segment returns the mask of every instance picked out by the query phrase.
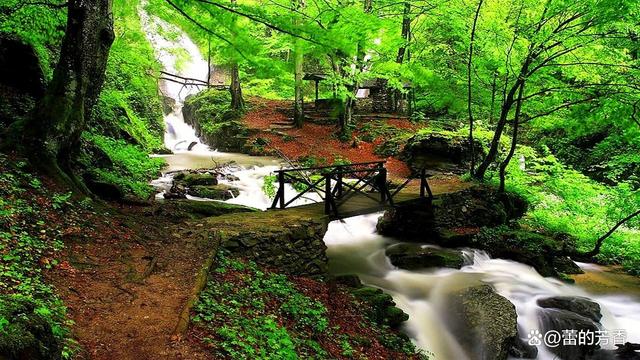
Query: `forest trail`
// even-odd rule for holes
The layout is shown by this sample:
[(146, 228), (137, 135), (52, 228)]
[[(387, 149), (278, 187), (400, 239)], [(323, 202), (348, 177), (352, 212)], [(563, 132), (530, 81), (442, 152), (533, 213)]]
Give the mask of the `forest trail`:
[(182, 341), (172, 334), (188, 297), (192, 294), (195, 281), (208, 253), (198, 246), (196, 237), (181, 237), (178, 233), (183, 225), (177, 224), (167, 216), (162, 215), (150, 216), (150, 208), (139, 208), (131, 207), (117, 213), (113, 209), (110, 219), (103, 218), (104, 223), (98, 225), (94, 239), (68, 242), (62, 259), (68, 259), (52, 277), (68, 309), (70, 317), (75, 323), (73, 327), (74, 335), (82, 347), (80, 358), (103, 359), (133, 359), (137, 360), (168, 359), (204, 359), (208, 357), (200, 345)]

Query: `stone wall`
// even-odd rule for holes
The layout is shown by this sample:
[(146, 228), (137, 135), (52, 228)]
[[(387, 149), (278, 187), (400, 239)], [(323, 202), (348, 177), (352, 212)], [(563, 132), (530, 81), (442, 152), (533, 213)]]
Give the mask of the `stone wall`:
[(315, 276), (326, 274), (328, 263), (325, 245), (323, 239), (328, 224), (325, 219), (315, 219), (292, 211), (287, 210), (239, 214), (234, 214), (208, 219), (204, 225), (221, 241), (221, 246), (233, 253), (238, 254), (259, 264), (271, 267), (286, 274)]

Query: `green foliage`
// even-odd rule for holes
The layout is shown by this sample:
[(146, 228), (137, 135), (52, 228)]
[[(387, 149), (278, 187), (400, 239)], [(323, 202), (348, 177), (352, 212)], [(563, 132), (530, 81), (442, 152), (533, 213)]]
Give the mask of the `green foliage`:
[(66, 25), (66, 11), (65, 7), (57, 8), (33, 4), (25, 4), (25, 0), (3, 0), (0, 6), (0, 33), (6, 33), (14, 35), (18, 37), (28, 44), (33, 46), (37, 55), (39, 56), (43, 72), (47, 81), (51, 79), (59, 54), (61, 41), (63, 36)]
[[(73, 209), (75, 205), (67, 194), (49, 192), (35, 176), (28, 170), (24, 161), (9, 161), (5, 155), (0, 155), (0, 348), (10, 349), (20, 345), (11, 342), (18, 341), (27, 341), (30, 332), (39, 327), (49, 327), (56, 342), (64, 344), (63, 354), (65, 358), (70, 357), (72, 344), (68, 327), (71, 323), (66, 317), (66, 308), (55, 292), (54, 288), (44, 280), (43, 274), (45, 270), (50, 269), (58, 264), (57, 256), (63, 247), (61, 236), (67, 223), (74, 221)], [(23, 304), (34, 311), (32, 315), (26, 314), (22, 317), (13, 317), (17, 304)]]
[(91, 159), (86, 158), (82, 161), (91, 173), (100, 180), (117, 185), (123, 190), (134, 194), (143, 198), (148, 198), (153, 192), (152, 187), (148, 184), (149, 180), (159, 176), (161, 170), (165, 164), (161, 158), (152, 158), (147, 155), (141, 147), (134, 145), (128, 144), (123, 140), (117, 140), (101, 135), (86, 133), (83, 136), (87, 141), (101, 150), (109, 159), (112, 164), (110, 167), (103, 167), (99, 164), (93, 164)]
[[(263, 272), (253, 262), (245, 263), (221, 254), (218, 257), (218, 265), (214, 272), (220, 274), (240, 273), (235, 275), (232, 282), (210, 281), (195, 307), (194, 323), (211, 330), (216, 337), (207, 339), (217, 354), (236, 359), (252, 358), (257, 359), (298, 359), (301, 353), (313, 358), (326, 356), (325, 351), (309, 338), (320, 335), (328, 326), (325, 306), (300, 293), (284, 275)], [(292, 324), (286, 327), (282, 325), (283, 318)]]
[[(640, 204), (640, 193), (627, 184), (622, 183), (614, 187), (603, 185), (562, 164), (544, 146), (540, 153), (529, 146), (519, 146), (514, 159), (525, 158), (525, 170), (521, 169), (518, 161), (512, 161), (507, 170), (507, 190), (515, 192), (525, 197), (532, 206), (524, 219), (531, 227), (543, 229), (556, 233), (566, 233), (576, 238), (578, 249), (582, 251), (591, 250), (597, 238), (603, 234), (619, 220), (637, 209)], [(640, 273), (640, 222), (636, 219), (616, 231), (604, 244), (599, 259), (607, 263), (620, 263), (633, 273)], [(497, 177), (494, 173), (489, 181), (497, 182)]]
[(90, 124), (92, 132), (109, 136), (117, 139), (121, 138), (141, 146), (146, 152), (153, 152), (163, 148), (162, 138), (164, 130), (162, 118), (162, 105), (160, 101), (158, 84), (153, 75), (158, 73), (160, 66), (155, 58), (154, 52), (143, 31), (137, 9), (139, 1), (115, 0), (113, 5), (116, 39), (111, 48), (106, 73), (106, 80)]

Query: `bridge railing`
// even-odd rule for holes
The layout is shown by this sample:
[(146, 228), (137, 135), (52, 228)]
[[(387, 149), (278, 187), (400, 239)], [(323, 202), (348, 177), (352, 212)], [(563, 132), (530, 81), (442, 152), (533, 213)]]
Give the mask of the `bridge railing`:
[[(277, 176), (278, 188), (271, 207), (273, 209), (277, 208), (284, 209), (311, 192), (316, 193), (324, 203), (326, 214), (338, 214), (338, 208), (347, 202), (354, 196), (359, 194), (376, 202), (380, 205), (394, 205), (393, 199), (412, 179), (408, 179), (391, 193), (388, 180), (388, 173), (385, 167), (386, 161), (368, 162), (330, 166), (283, 169), (275, 171)], [(419, 175), (420, 181), (420, 196), (425, 197), (428, 193), (429, 199), (433, 197), (427, 181), (426, 171), (422, 170)], [(289, 200), (285, 196), (286, 183), (292, 184), (297, 182), (305, 187)], [(309, 176), (309, 173), (315, 173), (315, 176)]]

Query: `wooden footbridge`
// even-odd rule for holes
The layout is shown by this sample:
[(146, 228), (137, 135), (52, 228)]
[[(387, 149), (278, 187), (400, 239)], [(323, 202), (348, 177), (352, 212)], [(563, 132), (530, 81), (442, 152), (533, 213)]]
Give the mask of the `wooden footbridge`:
[[(276, 171), (278, 187), (271, 209), (282, 209), (295, 207), (308, 212), (326, 216), (332, 219), (338, 219), (381, 211), (400, 203), (420, 197), (432, 199), (433, 195), (427, 181), (427, 176), (423, 169), (417, 178), (421, 180), (419, 193), (402, 192), (412, 179), (408, 179), (401, 185), (392, 188), (387, 176), (386, 161), (376, 161), (342, 165), (284, 169)], [(286, 199), (286, 191), (287, 185), (295, 187), (299, 192)]]

